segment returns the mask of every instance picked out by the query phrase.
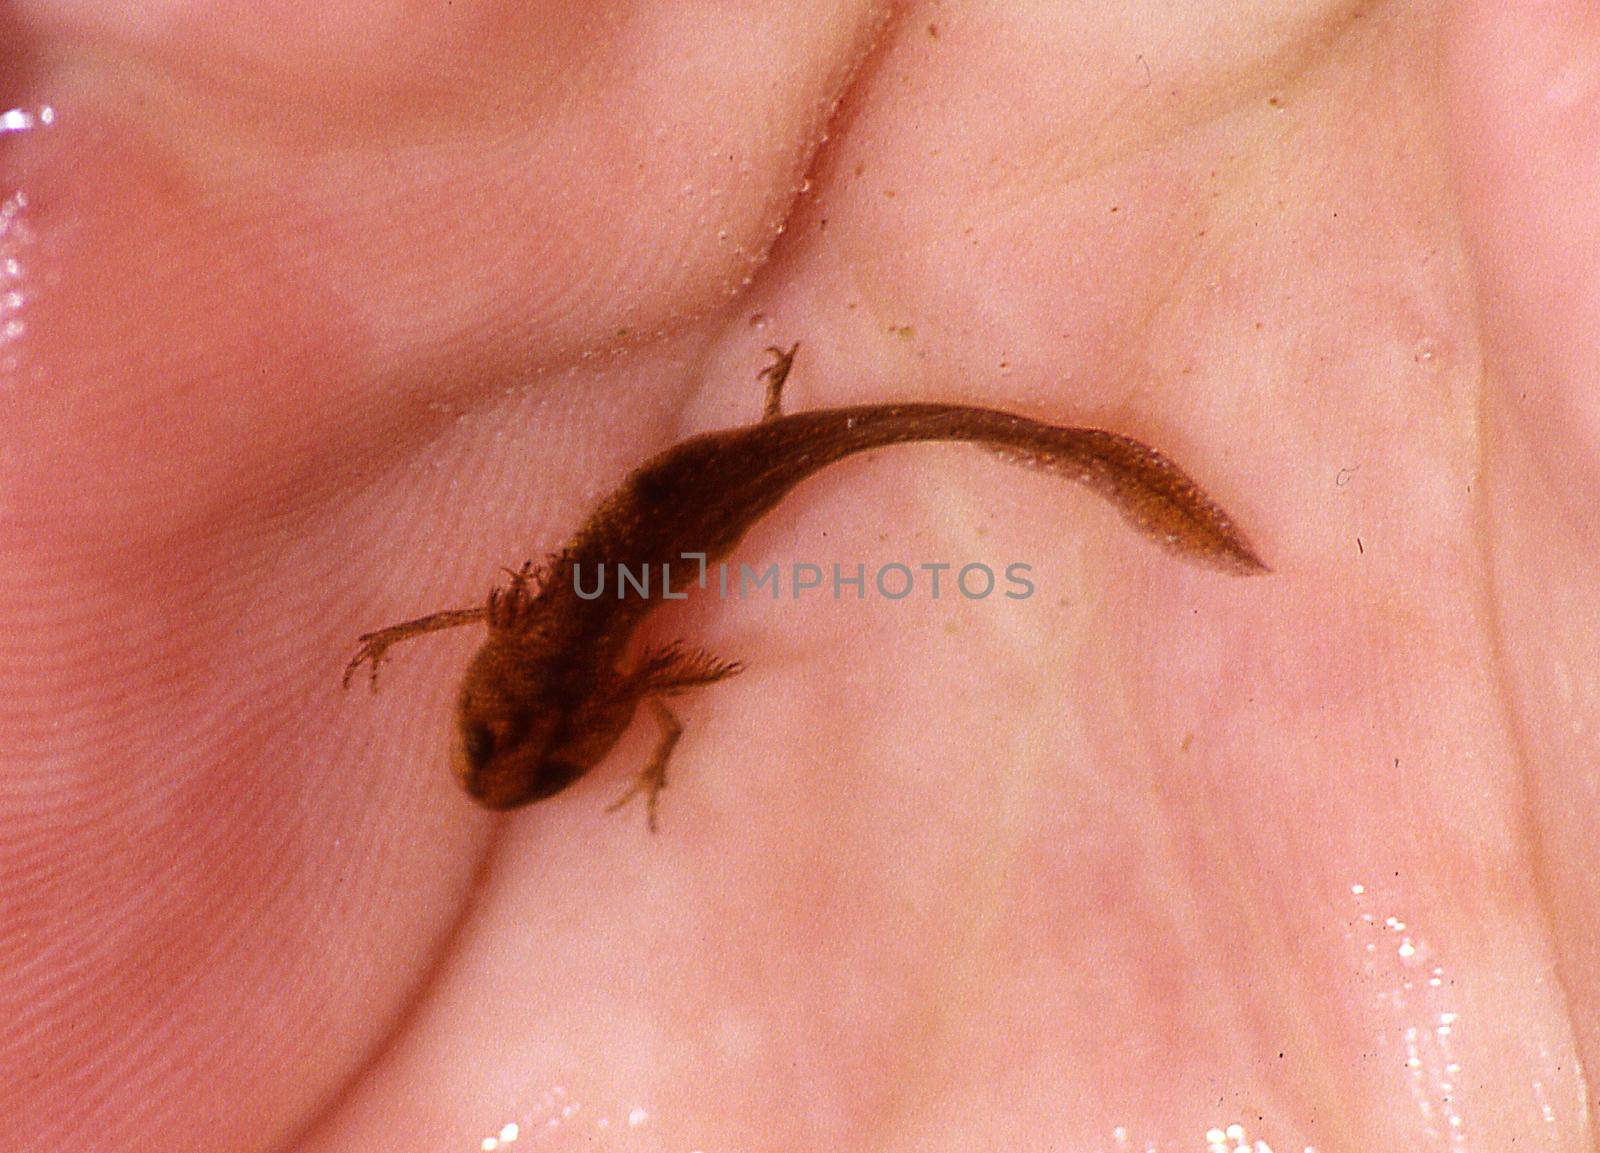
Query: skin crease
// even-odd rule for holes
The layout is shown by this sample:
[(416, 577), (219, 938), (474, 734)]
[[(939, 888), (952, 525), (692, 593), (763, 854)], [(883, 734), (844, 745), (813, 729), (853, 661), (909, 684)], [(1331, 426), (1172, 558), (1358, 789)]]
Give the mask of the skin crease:
[[(469, 1150), (517, 1120), (520, 1149), (1206, 1149), (1206, 1130), (1235, 1123), (1274, 1149), (1594, 1149), (1579, 1066), (1600, 1067), (1595, 811), (1597, 405), (1593, 237), (1600, 35), (1573, 4), (1187, 5), (1167, 9), (899, 7), (780, 7), (441, 6), (434, 11), (266, 8), (223, 23), (207, 8), (14, 5), (2, 19), (4, 108), (54, 108), (52, 126), (0, 134), (0, 331), (0, 1056), (4, 1147), (300, 1150)], [(651, 746), (645, 725), (559, 798), (500, 818), (466, 802), (449, 776), (446, 716), (472, 637), (434, 639), (375, 697), (338, 691), (349, 638), (375, 623), (481, 597), (503, 566), (553, 549), (632, 465), (689, 434), (751, 422), (762, 347), (804, 340), (786, 398), (795, 411), (893, 399), (961, 400), (1121, 430), (1171, 452), (1240, 520), (1276, 571), (1248, 583), (1180, 564), (1133, 534), (1094, 497), (954, 445), (846, 461), (807, 484), (738, 546), (746, 562), (1026, 559), (1048, 591), (1022, 612), (951, 601), (685, 604), (651, 620), (644, 644), (686, 637), (749, 667), (689, 701), (660, 834), (602, 810)]]

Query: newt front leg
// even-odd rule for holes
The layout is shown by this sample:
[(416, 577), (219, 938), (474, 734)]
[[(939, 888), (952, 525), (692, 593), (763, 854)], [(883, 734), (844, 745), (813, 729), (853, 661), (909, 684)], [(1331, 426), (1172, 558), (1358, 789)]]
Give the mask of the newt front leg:
[(647, 826), (652, 833), (657, 830), (658, 795), (666, 786), (666, 765), (682, 733), (682, 724), (660, 698), (721, 681), (743, 670), (742, 663), (723, 660), (702, 651), (674, 643), (647, 655), (633, 675), (634, 691), (649, 699), (661, 730), (657, 745), (649, 761), (622, 795), (606, 809), (607, 813), (617, 811), (642, 792), (646, 796)]
[(646, 797), (647, 827), (652, 834), (657, 831), (658, 796), (666, 786), (666, 764), (682, 733), (682, 723), (660, 699), (651, 699), (651, 703), (661, 730), (657, 745), (645, 767), (638, 773), (628, 789), (604, 810), (609, 814), (617, 811), (642, 792)]
[(467, 609), (447, 610), (363, 634), (358, 639), (358, 651), (347, 664), (342, 677), (342, 686), (347, 688), (357, 669), (364, 663), (370, 664), (369, 673), (371, 686), (375, 689), (380, 665), (385, 658), (388, 649), (399, 642), (431, 633), (487, 621), (493, 624), (503, 605), (528, 602), (528, 587), (539, 579), (532, 561), (528, 561), (518, 570), (504, 569), (511, 577), (511, 584), (503, 595), (498, 589), (491, 592), (485, 606)]
[(443, 611), (364, 634), (358, 638), (359, 649), (347, 664), (342, 677), (342, 684), (346, 689), (358, 668), (364, 663), (369, 664), (370, 683), (375, 691), (380, 666), (389, 648), (399, 642), (438, 631), (479, 623), (487, 618), (487, 607)]

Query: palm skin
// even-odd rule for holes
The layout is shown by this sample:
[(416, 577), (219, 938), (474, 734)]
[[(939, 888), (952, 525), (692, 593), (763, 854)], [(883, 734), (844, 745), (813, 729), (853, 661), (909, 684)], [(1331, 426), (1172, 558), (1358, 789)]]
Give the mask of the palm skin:
[[(516, 1121), (520, 1148), (1198, 1149), (1233, 1124), (1276, 1149), (1590, 1147), (1576, 1063), (1600, 1064), (1600, 946), (1594, 941), (1595, 552), (1600, 475), (1590, 242), (1593, 33), (1557, 6), (1514, 17), (1490, 5), (1209, 9), (1131, 15), (800, 5), (748, 14), (675, 4), (614, 11), (453, 4), (433, 12), (262, 9), (222, 24), (177, 7), (126, 25), (109, 9), (15, 15), (5, 103), (53, 122), (0, 137), (1, 324), (0, 678), (0, 1131), (7, 1147), (298, 1150), (469, 1149)], [(449, 633), (394, 656), (378, 696), (338, 688), (358, 634), (485, 595), (503, 567), (543, 555), (629, 467), (684, 435), (757, 417), (763, 347), (801, 340), (790, 406), (950, 398), (1120, 429), (1169, 450), (1245, 525), (1276, 571), (1250, 583), (1188, 568), (1137, 538), (1093, 498), (958, 447), (915, 447), (843, 465), (799, 490), (739, 547), (748, 563), (1028, 560), (1042, 592), (1022, 608), (950, 599), (691, 602), (652, 621), (650, 637), (737, 655), (746, 671), (689, 699), (655, 837), (637, 810), (604, 813), (655, 738), (638, 722), (606, 765), (555, 799), (500, 817), (471, 806), (449, 775), (450, 701), (476, 638)]]

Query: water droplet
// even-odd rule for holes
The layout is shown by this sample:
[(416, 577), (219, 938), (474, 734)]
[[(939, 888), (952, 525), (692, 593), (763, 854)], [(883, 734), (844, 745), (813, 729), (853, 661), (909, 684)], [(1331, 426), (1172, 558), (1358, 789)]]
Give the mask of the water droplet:
[(22, 108), (12, 108), (0, 113), (0, 134), (26, 131), (35, 127), (41, 122), (34, 113)]

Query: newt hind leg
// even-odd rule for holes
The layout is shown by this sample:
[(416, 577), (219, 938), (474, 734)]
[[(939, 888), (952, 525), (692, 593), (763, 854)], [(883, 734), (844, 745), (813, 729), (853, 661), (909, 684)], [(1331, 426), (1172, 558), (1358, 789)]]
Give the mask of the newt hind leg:
[(677, 642), (647, 653), (632, 676), (634, 691), (647, 700), (653, 709), (661, 733), (650, 759), (624, 793), (605, 810), (609, 813), (619, 810), (636, 796), (643, 794), (646, 800), (647, 826), (652, 833), (657, 831), (658, 796), (667, 785), (666, 766), (683, 732), (682, 724), (661, 698), (676, 695), (690, 689), (718, 682), (738, 673), (743, 667), (740, 662), (723, 660), (701, 650), (688, 648)]
[(799, 346), (797, 341), (786, 350), (776, 346), (769, 346), (766, 350), (773, 358), (772, 362), (760, 372), (760, 377), (766, 384), (766, 394), (762, 420), (769, 421), (782, 415), (781, 398), (782, 390), (790, 371)]

